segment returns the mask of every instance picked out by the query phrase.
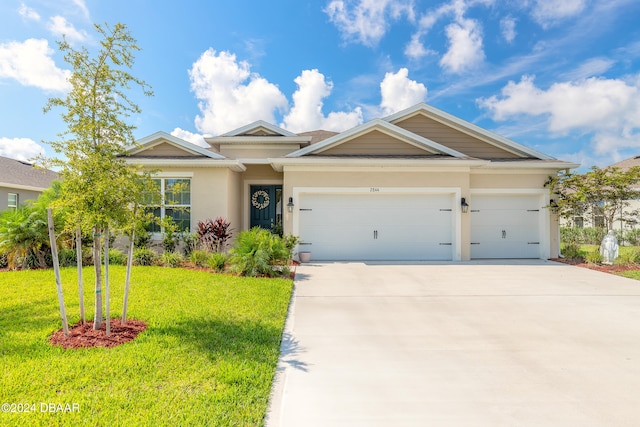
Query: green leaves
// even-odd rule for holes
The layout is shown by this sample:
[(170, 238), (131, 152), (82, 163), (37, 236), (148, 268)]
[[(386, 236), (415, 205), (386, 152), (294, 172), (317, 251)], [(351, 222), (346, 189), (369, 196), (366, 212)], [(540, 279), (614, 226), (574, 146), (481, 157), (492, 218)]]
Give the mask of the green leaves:
[(613, 167), (602, 168), (592, 167), (589, 172), (582, 174), (568, 172), (555, 177), (550, 177), (546, 184), (550, 188), (554, 202), (552, 206), (561, 217), (568, 218), (578, 216), (595, 218), (600, 215), (604, 220), (603, 226), (610, 229), (615, 221), (634, 221), (638, 213), (628, 211), (629, 201), (640, 197), (640, 190), (637, 186), (640, 181), (640, 168), (635, 167), (624, 170)]
[(145, 95), (152, 95), (150, 88), (144, 81), (133, 76), (129, 70), (134, 65), (134, 52), (140, 50), (126, 26), (119, 23), (114, 26), (96, 24), (95, 28), (101, 38), (99, 50), (93, 54), (85, 47), (76, 50), (64, 39), (58, 45), (72, 69), (70, 92), (64, 98), (50, 98), (44, 109), (46, 113), (55, 107), (62, 107), (61, 118), (67, 125), (67, 130), (59, 135), (60, 140), (48, 142), (64, 159), (53, 159), (52, 163), (61, 167), (60, 174), (63, 180), (61, 196), (55, 206), (68, 209), (67, 229), (74, 229), (79, 225), (86, 231), (95, 226), (121, 228), (136, 222), (136, 205), (143, 203), (143, 192), (148, 186), (148, 174), (142, 175), (122, 157), (125, 147), (134, 143), (133, 131), (136, 127), (126, 121), (130, 115), (140, 113), (140, 108), (129, 97), (128, 93), (133, 86), (138, 86)]

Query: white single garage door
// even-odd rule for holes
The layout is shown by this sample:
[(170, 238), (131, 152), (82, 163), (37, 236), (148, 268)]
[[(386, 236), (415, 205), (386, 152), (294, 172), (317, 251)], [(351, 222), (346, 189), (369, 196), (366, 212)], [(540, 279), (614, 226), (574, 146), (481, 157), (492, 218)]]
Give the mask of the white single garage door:
[(452, 195), (410, 194), (398, 193), (352, 194), (316, 193), (314, 194), (301, 194), (299, 206), (299, 235), (301, 239), (300, 251), (310, 250), (314, 260), (451, 260), (454, 246), (452, 224)]
[(471, 258), (481, 259), (494, 258), (540, 258), (541, 252), (540, 216), (544, 212), (539, 195), (482, 195), (478, 194), (473, 196), (470, 202), (471, 226)]

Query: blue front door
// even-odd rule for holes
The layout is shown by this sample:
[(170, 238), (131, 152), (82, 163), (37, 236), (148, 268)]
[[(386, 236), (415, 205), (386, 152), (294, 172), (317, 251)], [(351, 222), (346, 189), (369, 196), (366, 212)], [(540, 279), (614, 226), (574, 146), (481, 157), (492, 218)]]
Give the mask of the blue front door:
[(271, 230), (275, 227), (281, 225), (282, 211), (282, 185), (250, 185), (250, 227), (252, 228), (256, 226)]

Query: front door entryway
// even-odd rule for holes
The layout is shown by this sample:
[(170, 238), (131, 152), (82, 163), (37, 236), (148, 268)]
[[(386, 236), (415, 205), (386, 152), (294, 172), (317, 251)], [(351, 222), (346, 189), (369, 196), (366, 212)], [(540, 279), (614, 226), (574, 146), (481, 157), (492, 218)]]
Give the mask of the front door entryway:
[(250, 185), (250, 228), (257, 226), (266, 229), (277, 231), (277, 227), (281, 227), (282, 221), (282, 185)]

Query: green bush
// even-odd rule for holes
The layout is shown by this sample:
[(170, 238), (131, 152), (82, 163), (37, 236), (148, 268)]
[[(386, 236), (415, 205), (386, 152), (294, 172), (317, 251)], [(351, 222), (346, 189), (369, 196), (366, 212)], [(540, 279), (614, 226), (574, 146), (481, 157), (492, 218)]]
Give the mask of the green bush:
[(636, 246), (640, 245), (640, 229), (633, 229), (631, 230), (625, 234), (624, 238), (627, 243), (628, 244), (632, 246)]
[(594, 250), (596, 251), (588, 252), (585, 257), (586, 262), (593, 264), (598, 264), (602, 263), (602, 257), (600, 254), (598, 249)]
[(292, 258), (292, 251), (297, 239), (292, 237), (281, 238), (267, 230), (255, 227), (250, 230), (241, 232), (237, 237), (234, 246), (230, 251), (230, 256), (229, 261), (231, 270), (238, 274), (249, 276), (265, 276), (272, 277), (286, 275), (290, 272), (288, 265)]
[(184, 258), (180, 252), (176, 252), (164, 251), (160, 257), (160, 261), (163, 266), (167, 267), (176, 268), (181, 266), (184, 262)]
[(195, 265), (199, 267), (207, 267), (207, 263), (209, 255), (209, 252), (205, 250), (195, 250), (190, 253), (189, 258), (191, 262)]
[(69, 267), (77, 265), (77, 259), (76, 252), (75, 248), (62, 248), (58, 251), (58, 255), (59, 263), (60, 267)]
[(133, 264), (141, 266), (150, 266), (156, 263), (157, 256), (155, 252), (151, 249), (146, 247), (139, 247), (134, 249), (133, 258)]
[(573, 244), (568, 244), (564, 246), (561, 252), (563, 257), (567, 259), (574, 260), (584, 260), (585, 254), (580, 248), (579, 245)]
[(620, 250), (619, 255), (615, 262), (616, 264), (621, 265), (630, 265), (637, 264), (640, 260), (640, 248), (627, 248), (630, 250)]
[(211, 253), (208, 257), (206, 261), (208, 267), (218, 272), (224, 271), (227, 263), (228, 257), (225, 253), (221, 252), (217, 252), (215, 253)]
[(115, 265), (126, 265), (127, 263), (127, 256), (122, 250), (115, 248), (109, 248), (109, 263)]
[(8, 261), (7, 254), (3, 253), (0, 253), (0, 268), (7, 268), (8, 266)]

